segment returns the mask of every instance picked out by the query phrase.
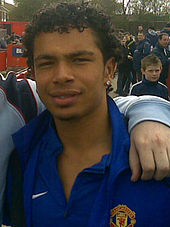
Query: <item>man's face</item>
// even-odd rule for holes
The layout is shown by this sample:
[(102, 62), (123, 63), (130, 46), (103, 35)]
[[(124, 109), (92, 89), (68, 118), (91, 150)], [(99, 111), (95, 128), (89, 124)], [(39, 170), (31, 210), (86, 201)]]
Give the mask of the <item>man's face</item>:
[(138, 37), (137, 35), (138, 41), (141, 41), (145, 39), (145, 35), (142, 33), (138, 33)]
[(127, 41), (130, 41), (130, 35), (128, 34), (125, 35)]
[(166, 48), (168, 45), (169, 40), (169, 36), (168, 35), (164, 35), (163, 34), (162, 39), (159, 39), (159, 43), (162, 47)]
[(35, 38), (34, 45), (34, 63), (35, 79), (37, 84), (37, 88), (40, 98), (54, 117), (55, 120), (70, 120), (84, 117), (90, 114), (100, 114), (103, 110), (107, 108), (105, 83), (109, 79), (109, 75), (113, 73), (114, 64), (112, 58), (104, 65), (102, 53), (96, 44), (94, 35), (91, 29), (86, 29), (81, 33), (77, 29), (73, 29), (68, 33), (59, 34), (58, 32), (48, 33), (42, 33)]
[(138, 30), (141, 31), (143, 30), (143, 26), (138, 26)]
[(159, 64), (157, 65), (155, 65), (147, 66), (145, 70), (141, 69), (143, 75), (145, 75), (145, 78), (150, 81), (154, 82), (159, 80), (160, 75), (162, 68)]
[(125, 45), (127, 40), (126, 37), (123, 37), (122, 41), (121, 39), (121, 44), (124, 45)]

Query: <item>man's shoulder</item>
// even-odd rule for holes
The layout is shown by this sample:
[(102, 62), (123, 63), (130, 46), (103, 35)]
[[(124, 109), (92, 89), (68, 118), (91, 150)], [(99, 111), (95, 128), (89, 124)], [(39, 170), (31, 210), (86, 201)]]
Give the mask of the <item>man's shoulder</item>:
[(0, 96), (4, 97), (0, 100), (0, 104), (2, 102), (9, 106), (13, 109), (20, 113), (23, 117), (26, 123), (27, 123), (36, 116), (40, 112), (41, 112), (43, 108), (41, 108), (42, 105), (39, 98), (37, 93), (36, 92), (36, 85), (34, 81), (25, 79), (17, 79), (16, 74), (13, 72), (9, 72), (5, 78), (3, 75), (0, 75)]

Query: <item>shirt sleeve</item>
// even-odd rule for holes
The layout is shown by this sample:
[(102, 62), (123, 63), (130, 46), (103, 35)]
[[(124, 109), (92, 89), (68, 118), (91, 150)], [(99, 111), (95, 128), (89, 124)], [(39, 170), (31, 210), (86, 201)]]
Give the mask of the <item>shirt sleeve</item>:
[(138, 96), (140, 97), (134, 96), (120, 97), (114, 98), (114, 100), (120, 111), (129, 121), (128, 122), (128, 128), (129, 132), (131, 131), (134, 126), (143, 121), (149, 120), (152, 121), (156, 121), (164, 124), (170, 127), (170, 102), (166, 100), (156, 96), (143, 95), (145, 96)]
[(37, 104), (37, 113), (38, 111), (37, 115), (38, 115), (43, 111), (45, 110), (45, 107), (43, 103), (42, 103), (36, 90), (36, 85), (35, 81), (29, 79), (27, 80), (30, 87), (32, 91), (33, 95), (35, 99), (35, 101)]

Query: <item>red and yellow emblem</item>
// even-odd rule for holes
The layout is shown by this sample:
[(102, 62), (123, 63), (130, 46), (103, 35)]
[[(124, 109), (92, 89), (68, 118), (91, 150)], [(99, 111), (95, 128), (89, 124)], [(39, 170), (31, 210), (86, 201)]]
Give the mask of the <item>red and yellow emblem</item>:
[(130, 209), (125, 205), (118, 205), (118, 206), (114, 208), (111, 210), (110, 223), (110, 227), (134, 227), (134, 226), (136, 222), (136, 218), (135, 220), (136, 215), (135, 212)]

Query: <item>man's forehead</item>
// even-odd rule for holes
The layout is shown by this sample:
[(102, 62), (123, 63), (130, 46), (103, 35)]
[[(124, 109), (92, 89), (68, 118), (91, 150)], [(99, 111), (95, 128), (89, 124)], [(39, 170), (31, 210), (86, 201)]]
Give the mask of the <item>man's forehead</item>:
[(86, 54), (91, 55), (96, 51), (96, 49), (100, 50), (97, 44), (97, 39), (94, 32), (90, 29), (86, 29), (82, 32), (80, 32), (76, 29), (73, 29), (68, 32), (70, 33), (63, 33), (61, 34), (56, 31), (52, 32), (48, 32), (46, 33), (42, 32), (35, 38), (34, 45), (34, 55), (41, 55), (45, 54), (42, 52), (51, 53), (61, 53), (67, 55), (67, 54), (76, 55)]
[(168, 39), (170, 37), (168, 35), (164, 35), (163, 34), (162, 39)]
[[(43, 32), (43, 31), (36, 35), (35, 39), (34, 40), (34, 45), (36, 41), (41, 41), (53, 39), (53, 41), (55, 37), (56, 41), (56, 42), (63, 41), (63, 42), (68, 40), (72, 42), (71, 43), (87, 44), (84, 41), (85, 38), (89, 43), (90, 40), (92, 44), (95, 44), (97, 39), (98, 39), (96, 33), (90, 28), (86, 28), (82, 31), (77, 30), (79, 29), (73, 28), (71, 29), (69, 29), (68, 32), (63, 32), (61, 33), (57, 31), (49, 32)], [(70, 43), (70, 42), (68, 43), (69, 45)]]

